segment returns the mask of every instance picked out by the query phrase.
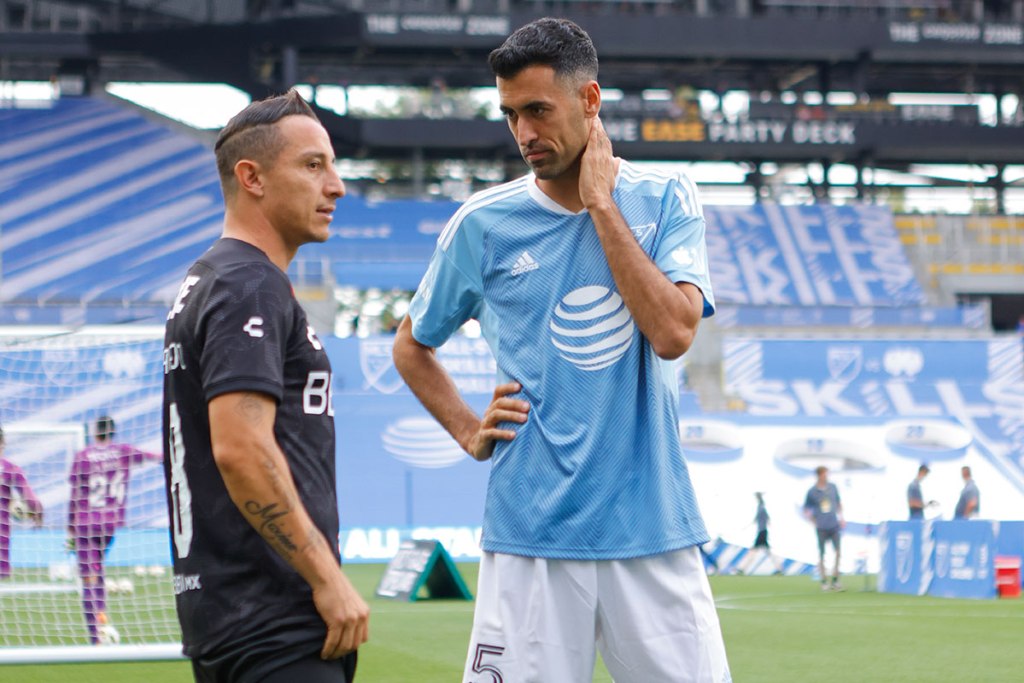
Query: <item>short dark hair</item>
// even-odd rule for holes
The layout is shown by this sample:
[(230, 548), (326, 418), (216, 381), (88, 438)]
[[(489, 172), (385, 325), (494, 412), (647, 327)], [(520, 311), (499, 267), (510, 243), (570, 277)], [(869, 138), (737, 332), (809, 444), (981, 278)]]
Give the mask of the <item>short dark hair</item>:
[(219, 134), (214, 149), (223, 192), (226, 198), (234, 192), (234, 168), (238, 161), (248, 158), (264, 163), (273, 163), (284, 144), (279, 131), (274, 124), (286, 117), (294, 115), (307, 116), (319, 122), (318, 116), (294, 89), (284, 94), (252, 102), (232, 118)]
[(575, 23), (566, 19), (545, 17), (534, 21), (518, 29), (507, 38), (502, 45), (489, 54), (488, 63), (495, 76), (505, 79), (513, 78), (524, 69), (531, 66), (542, 65), (551, 67), (557, 76), (587, 80), (596, 80), (598, 72), (598, 59), (596, 50), (589, 35)]
[(921, 463), (919, 467), (919, 473), (926, 473), (930, 472), (930, 468), (928, 464), (926, 463)]
[(115, 424), (113, 418), (107, 415), (104, 415), (96, 419), (95, 426), (95, 437), (103, 440), (112, 439), (115, 433)]

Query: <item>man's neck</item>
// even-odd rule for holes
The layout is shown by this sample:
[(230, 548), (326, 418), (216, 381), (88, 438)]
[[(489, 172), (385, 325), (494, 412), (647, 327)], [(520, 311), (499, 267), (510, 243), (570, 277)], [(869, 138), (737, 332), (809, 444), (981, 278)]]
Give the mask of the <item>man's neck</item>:
[(567, 173), (555, 179), (536, 179), (537, 186), (546, 196), (565, 209), (574, 213), (580, 212), (584, 207), (580, 197), (578, 183), (578, 168), (571, 176)]
[(291, 261), (295, 254), (295, 250), (290, 248), (281, 240), (280, 236), (260, 214), (248, 217), (229, 210), (225, 215), (224, 227), (222, 237), (230, 238), (245, 242), (263, 251), (271, 262), (275, 264), (282, 272), (286, 272)]

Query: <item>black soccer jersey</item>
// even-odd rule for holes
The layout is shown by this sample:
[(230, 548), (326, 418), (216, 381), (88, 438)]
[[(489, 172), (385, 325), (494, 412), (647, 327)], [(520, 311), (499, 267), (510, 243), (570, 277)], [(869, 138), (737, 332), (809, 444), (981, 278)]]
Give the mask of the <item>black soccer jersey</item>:
[(227, 237), (216, 242), (189, 270), (167, 319), (164, 352), (164, 465), (170, 515), (176, 600), (186, 655), (226, 654), (241, 649), (291, 645), (306, 640), (322, 645), (326, 629), (314, 606), (309, 586), (259, 535), (233, 504), (213, 459), (207, 403), (216, 396), (235, 391), (257, 391), (277, 399), (275, 435), (285, 455), (302, 501), (337, 556), (338, 520), (335, 479), (335, 438), (331, 400), (331, 370), (328, 358), (294, 295), (287, 277), (257, 247)]

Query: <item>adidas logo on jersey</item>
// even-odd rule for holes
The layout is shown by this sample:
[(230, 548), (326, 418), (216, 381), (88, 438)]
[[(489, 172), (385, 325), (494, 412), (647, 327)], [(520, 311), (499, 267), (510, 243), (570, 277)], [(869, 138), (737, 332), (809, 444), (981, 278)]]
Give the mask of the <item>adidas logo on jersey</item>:
[(511, 275), (515, 276), (538, 269), (540, 265), (529, 255), (528, 251), (524, 251), (516, 261), (511, 271)]

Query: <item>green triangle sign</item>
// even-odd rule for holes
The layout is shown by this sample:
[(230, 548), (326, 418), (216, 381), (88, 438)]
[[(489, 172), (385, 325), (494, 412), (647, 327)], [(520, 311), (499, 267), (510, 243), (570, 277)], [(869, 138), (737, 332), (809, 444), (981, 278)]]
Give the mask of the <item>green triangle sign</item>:
[(435, 540), (406, 540), (401, 543), (396, 554), (389, 563), (375, 591), (376, 597), (404, 601), (414, 601), (426, 598), (443, 598), (472, 600), (472, 596), (451, 557), (440, 542)]

